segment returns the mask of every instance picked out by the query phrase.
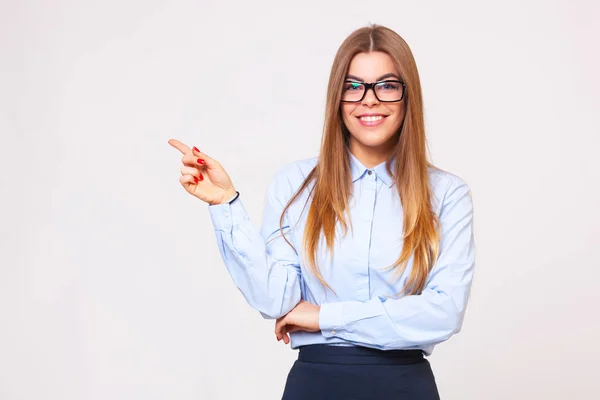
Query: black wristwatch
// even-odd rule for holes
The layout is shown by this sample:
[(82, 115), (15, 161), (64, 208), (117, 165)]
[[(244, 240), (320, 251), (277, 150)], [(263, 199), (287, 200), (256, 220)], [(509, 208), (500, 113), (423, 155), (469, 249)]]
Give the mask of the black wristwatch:
[(228, 204), (232, 204), (239, 196), (240, 192), (239, 194), (239, 191), (236, 191), (236, 195), (228, 202)]

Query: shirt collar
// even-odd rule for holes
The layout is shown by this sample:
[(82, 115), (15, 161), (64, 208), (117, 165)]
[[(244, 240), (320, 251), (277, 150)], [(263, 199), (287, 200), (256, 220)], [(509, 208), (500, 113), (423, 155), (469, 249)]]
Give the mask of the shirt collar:
[[(350, 166), (351, 170), (352, 182), (354, 182), (362, 177), (369, 169), (362, 164), (349, 150), (348, 152), (350, 159)], [(381, 179), (383, 183), (390, 187), (393, 185), (394, 181), (393, 176), (388, 173), (386, 167), (385, 168), (386, 163), (385, 161), (370, 169), (374, 171), (378, 179)], [(393, 162), (394, 157), (392, 160), (392, 166)]]

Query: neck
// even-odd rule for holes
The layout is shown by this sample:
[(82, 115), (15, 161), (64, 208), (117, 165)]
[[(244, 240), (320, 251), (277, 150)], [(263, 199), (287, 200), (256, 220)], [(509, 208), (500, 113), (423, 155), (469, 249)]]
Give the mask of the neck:
[(388, 160), (392, 155), (394, 148), (393, 146), (387, 146), (383, 145), (378, 147), (368, 147), (354, 141), (349, 142), (349, 150), (364, 166), (368, 168), (372, 168)]

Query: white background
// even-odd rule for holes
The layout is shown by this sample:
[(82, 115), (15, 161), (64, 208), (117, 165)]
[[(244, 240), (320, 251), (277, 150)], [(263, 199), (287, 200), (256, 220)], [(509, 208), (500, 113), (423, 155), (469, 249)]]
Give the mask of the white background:
[(0, 400), (142, 399), (279, 399), (296, 352), (274, 339), (273, 326), (245, 303), (221, 262), (206, 205), (186, 193), (179, 183), (180, 154), (166, 143), (173, 137), (200, 148), (224, 164), (255, 223), (260, 223), (267, 187), (277, 169), (289, 162), (318, 155), (326, 86), (334, 53), (350, 31), (372, 22), (388, 26), (404, 37), (413, 50), (422, 80), (430, 151), (435, 164), (464, 178), (473, 190), (478, 266), (463, 331), (436, 348), (430, 358), (443, 399), (597, 399), (600, 346), (600, 262), (595, 250), (600, 246), (599, 75), (600, 5), (593, 1), (322, 1), (312, 4), (275, 1), (224, 2), (136, 0), (38, 1), (0, 1)]

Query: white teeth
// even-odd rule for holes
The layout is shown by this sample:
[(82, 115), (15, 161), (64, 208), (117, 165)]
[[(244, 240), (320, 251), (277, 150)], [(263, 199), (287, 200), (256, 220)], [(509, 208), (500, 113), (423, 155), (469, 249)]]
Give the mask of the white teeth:
[(367, 122), (372, 122), (380, 120), (384, 117), (382, 116), (364, 116), (359, 118), (362, 119), (360, 120)]

